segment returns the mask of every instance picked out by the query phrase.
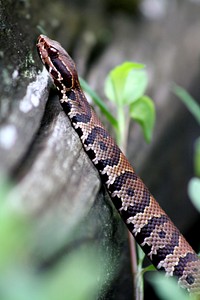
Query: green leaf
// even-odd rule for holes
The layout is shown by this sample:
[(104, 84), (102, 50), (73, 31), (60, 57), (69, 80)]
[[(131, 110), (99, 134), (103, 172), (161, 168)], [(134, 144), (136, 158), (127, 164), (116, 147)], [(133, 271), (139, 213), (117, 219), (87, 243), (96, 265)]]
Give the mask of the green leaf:
[(147, 74), (145, 70), (144, 71), (145, 66), (141, 64), (130, 62), (125, 62), (112, 70), (108, 75), (105, 82), (105, 93), (108, 98), (113, 102), (114, 102), (118, 105), (129, 105), (135, 101), (143, 95), (146, 88), (148, 79), (147, 78)]
[(194, 163), (195, 175), (198, 177), (200, 177), (200, 137), (195, 141), (194, 150)]
[(186, 106), (191, 113), (194, 117), (200, 126), (200, 106), (183, 88), (177, 85), (175, 85), (173, 89), (174, 93), (179, 97)]
[(152, 274), (151, 273), (151, 277), (147, 277), (150, 282), (153, 286), (156, 292), (156, 293), (159, 297), (159, 299), (166, 300), (179, 300), (177, 299), (186, 300), (190, 300), (194, 299), (190, 297), (185, 290), (179, 287), (177, 282), (175, 278), (169, 278), (160, 273), (156, 272), (158, 273)]
[(148, 266), (143, 269), (143, 274), (150, 271), (157, 271), (157, 270), (153, 264), (152, 264)]
[(190, 180), (188, 186), (188, 193), (191, 200), (193, 204), (200, 213), (200, 178), (195, 177), (191, 179)]
[(131, 104), (130, 109), (130, 114), (133, 119), (140, 125), (143, 131), (144, 136), (147, 142), (150, 142), (152, 137), (153, 127), (154, 129), (155, 117), (155, 107), (153, 101), (148, 97), (147, 96), (143, 96), (133, 103)]
[(141, 266), (142, 268), (142, 264), (145, 257), (145, 253), (144, 252), (138, 244), (137, 245), (137, 250), (138, 258), (138, 262)]

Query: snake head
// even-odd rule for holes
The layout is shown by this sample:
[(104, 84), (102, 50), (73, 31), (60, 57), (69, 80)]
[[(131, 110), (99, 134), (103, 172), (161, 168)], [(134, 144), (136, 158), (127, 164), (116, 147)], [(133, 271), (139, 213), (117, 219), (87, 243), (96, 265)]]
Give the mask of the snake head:
[(38, 52), (41, 59), (47, 70), (50, 74), (58, 90), (63, 94), (64, 94), (74, 88), (78, 81), (78, 77), (75, 64), (69, 55), (62, 47), (59, 43), (49, 38), (44, 35), (40, 35), (38, 38), (37, 45)]

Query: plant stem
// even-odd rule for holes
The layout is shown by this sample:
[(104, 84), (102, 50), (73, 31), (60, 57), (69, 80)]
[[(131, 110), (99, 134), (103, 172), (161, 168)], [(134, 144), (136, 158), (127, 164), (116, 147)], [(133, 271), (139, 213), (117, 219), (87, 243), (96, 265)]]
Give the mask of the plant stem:
[(136, 281), (135, 289), (136, 287), (135, 294), (135, 299), (139, 300), (143, 300), (144, 298), (144, 293), (143, 295), (144, 288), (144, 284), (143, 275), (140, 269), (138, 269), (137, 272), (135, 281)]
[(123, 106), (118, 106), (117, 109), (118, 119), (117, 117), (118, 122), (118, 126), (116, 135), (117, 143), (123, 153), (126, 154), (127, 143), (128, 131), (129, 127), (130, 117), (128, 113)]
[(134, 297), (133, 299), (137, 300), (141, 300), (144, 299), (139, 297), (140, 292), (138, 286), (138, 269), (137, 262), (136, 247), (135, 240), (134, 240), (132, 235), (128, 230), (128, 233), (129, 246), (130, 252), (131, 266), (133, 281), (133, 285)]

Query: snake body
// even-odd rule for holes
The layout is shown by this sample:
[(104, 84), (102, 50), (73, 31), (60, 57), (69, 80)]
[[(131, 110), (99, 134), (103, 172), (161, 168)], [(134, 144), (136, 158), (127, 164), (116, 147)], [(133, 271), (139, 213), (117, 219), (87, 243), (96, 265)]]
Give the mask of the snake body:
[(156, 201), (128, 161), (104, 127), (87, 101), (85, 96), (80, 86), (76, 69), (75, 64), (71, 58), (58, 42), (54, 41), (41, 34), (38, 39), (37, 48), (42, 61), (49, 73), (59, 93), (60, 101), (64, 111), (68, 116), (74, 128), (78, 134), (85, 150), (91, 160), (97, 169), (117, 210), (131, 233), (156, 268), (165, 271), (166, 275), (177, 277), (179, 284), (190, 292), (200, 294), (200, 259)]

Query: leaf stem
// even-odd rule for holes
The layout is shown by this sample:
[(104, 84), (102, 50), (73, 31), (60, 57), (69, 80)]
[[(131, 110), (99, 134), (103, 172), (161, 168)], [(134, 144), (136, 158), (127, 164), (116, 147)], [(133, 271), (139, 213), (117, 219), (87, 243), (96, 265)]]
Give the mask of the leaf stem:
[(124, 106), (118, 105), (117, 107), (117, 111), (118, 119), (117, 117), (118, 123), (118, 127), (116, 133), (116, 135), (117, 143), (120, 148), (124, 154), (126, 154), (127, 142), (129, 126), (130, 121), (130, 117), (126, 107)]
[(181, 87), (177, 85), (174, 85), (173, 90), (173, 91), (177, 97), (178, 96), (186, 106), (187, 108), (191, 113), (194, 117), (200, 126), (200, 107), (196, 101), (192, 98), (190, 94), (188, 94), (186, 90), (185, 90)]
[[(132, 235), (128, 230), (128, 234), (129, 246), (130, 251), (131, 267), (133, 280), (133, 284), (134, 298), (132, 299), (139, 300), (143, 300), (143, 285), (140, 284), (141, 278), (141, 274), (139, 274), (138, 269), (137, 261), (136, 246), (135, 240), (134, 240)], [(143, 278), (142, 279), (143, 281)]]

